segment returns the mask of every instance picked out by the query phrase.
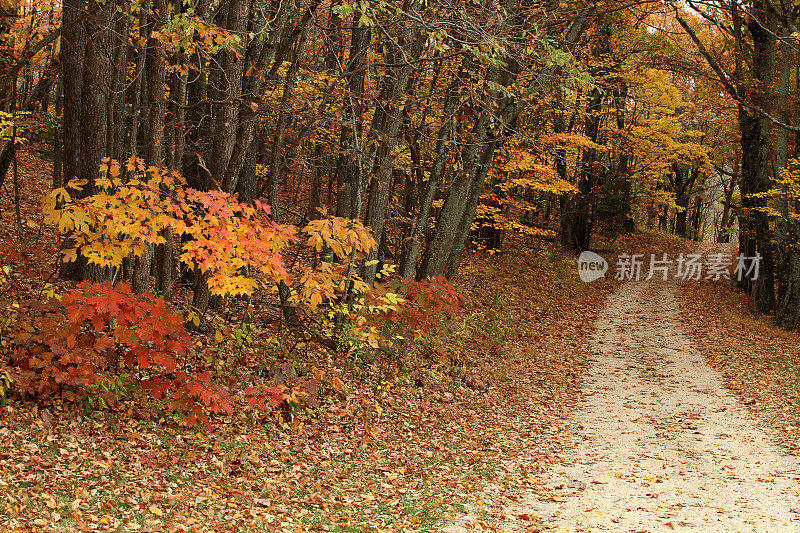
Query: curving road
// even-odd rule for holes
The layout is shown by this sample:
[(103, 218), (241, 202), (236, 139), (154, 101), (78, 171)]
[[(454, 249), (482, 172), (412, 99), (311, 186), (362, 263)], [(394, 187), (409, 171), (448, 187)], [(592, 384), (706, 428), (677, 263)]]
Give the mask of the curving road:
[(579, 429), (578, 444), (566, 463), (555, 467), (546, 481), (555, 496), (551, 500), (530, 499), (512, 512), (537, 514), (553, 531), (629, 531), (800, 532), (800, 462), (782, 453), (765, 428), (723, 387), (721, 376), (705, 363), (680, 323), (675, 281), (627, 282), (611, 296), (597, 323), (593, 341), (594, 355), (584, 384), (585, 400), (574, 416)]

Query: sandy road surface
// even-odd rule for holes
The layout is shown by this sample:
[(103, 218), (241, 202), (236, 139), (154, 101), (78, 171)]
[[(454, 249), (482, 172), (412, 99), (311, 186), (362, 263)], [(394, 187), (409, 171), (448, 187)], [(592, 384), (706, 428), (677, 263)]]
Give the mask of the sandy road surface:
[(768, 431), (723, 387), (720, 375), (703, 361), (680, 322), (675, 281), (627, 282), (611, 296), (597, 323), (593, 341), (593, 355), (584, 386), (586, 399), (574, 414), (576, 426), (580, 428), (577, 446), (564, 464), (554, 467), (545, 481), (554, 491), (553, 499), (530, 498), (508, 514), (534, 513), (555, 531), (683, 531), (800, 532), (800, 458), (785, 455), (771, 440)]

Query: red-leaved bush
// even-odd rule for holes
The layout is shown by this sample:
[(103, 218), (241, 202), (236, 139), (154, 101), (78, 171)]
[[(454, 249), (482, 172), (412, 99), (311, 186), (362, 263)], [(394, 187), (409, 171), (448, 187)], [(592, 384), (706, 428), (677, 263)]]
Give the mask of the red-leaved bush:
[(101, 386), (111, 373), (118, 373), (123, 365), (155, 398), (168, 398), (168, 407), (178, 409), (187, 414), (187, 424), (208, 423), (207, 413), (233, 412), (229, 394), (224, 388), (212, 382), (207, 372), (196, 375), (177, 370), (180, 363), (188, 358), (192, 343), (183, 326), (182, 318), (167, 308), (165, 301), (150, 294), (135, 295), (128, 284), (121, 283), (113, 287), (109, 281), (98, 283), (85, 282), (59, 300), (54, 298), (32, 303), (29, 313), (18, 321), (14, 341), (11, 376), (17, 393), (42, 398), (61, 392), (79, 395), (94, 391), (110, 404), (116, 400), (116, 392)]
[(387, 315), (388, 322), (400, 326), (408, 335), (421, 336), (431, 331), (443, 314), (455, 313), (459, 311), (463, 297), (456, 289), (454, 285), (443, 276), (438, 276), (419, 281), (399, 278), (388, 283), (388, 289), (404, 296), (404, 303)]

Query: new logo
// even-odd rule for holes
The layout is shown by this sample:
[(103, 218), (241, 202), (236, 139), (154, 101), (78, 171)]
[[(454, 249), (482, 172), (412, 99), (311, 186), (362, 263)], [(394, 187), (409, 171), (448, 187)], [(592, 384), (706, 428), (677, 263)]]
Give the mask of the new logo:
[(578, 259), (578, 271), (580, 279), (584, 282), (592, 282), (604, 276), (608, 269), (608, 263), (603, 257), (591, 251), (582, 251)]

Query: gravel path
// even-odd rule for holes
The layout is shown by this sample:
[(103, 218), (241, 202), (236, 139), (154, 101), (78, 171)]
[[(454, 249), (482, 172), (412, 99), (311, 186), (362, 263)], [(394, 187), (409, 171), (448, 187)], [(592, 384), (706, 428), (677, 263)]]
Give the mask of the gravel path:
[(766, 430), (723, 386), (721, 376), (707, 365), (695, 349), (680, 320), (674, 280), (624, 283), (610, 298), (598, 321), (593, 342), (593, 356), (584, 387), (586, 399), (574, 416), (579, 431), (575, 452), (561, 465), (556, 465), (546, 481), (553, 494), (552, 500), (530, 499), (508, 513), (537, 515), (554, 531), (685, 531), (800, 532), (800, 466), (797, 459), (782, 453)]

